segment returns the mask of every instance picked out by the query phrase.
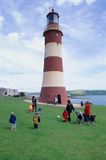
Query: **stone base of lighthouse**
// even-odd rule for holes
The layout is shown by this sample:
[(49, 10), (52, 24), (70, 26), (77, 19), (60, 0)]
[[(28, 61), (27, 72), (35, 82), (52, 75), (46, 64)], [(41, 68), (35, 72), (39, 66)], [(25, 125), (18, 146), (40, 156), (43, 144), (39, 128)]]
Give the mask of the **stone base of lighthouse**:
[(42, 87), (40, 96), (39, 101), (45, 103), (55, 103), (55, 98), (56, 96), (58, 100), (58, 104), (66, 105), (67, 103), (67, 93), (65, 89), (65, 87)]

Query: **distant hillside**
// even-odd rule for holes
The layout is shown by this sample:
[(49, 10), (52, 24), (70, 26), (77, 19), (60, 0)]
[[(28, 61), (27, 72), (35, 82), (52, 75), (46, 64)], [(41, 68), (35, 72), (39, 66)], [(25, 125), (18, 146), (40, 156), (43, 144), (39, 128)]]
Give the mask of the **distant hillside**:
[(87, 95), (106, 95), (106, 90), (72, 90), (67, 92), (69, 93), (67, 94), (72, 95), (80, 96)]
[[(69, 97), (70, 95), (73, 96), (78, 96), (91, 95), (106, 95), (106, 90), (69, 90), (71, 91), (67, 91)], [(38, 92), (25, 92), (26, 97), (27, 96), (31, 96), (29, 97), (34, 96), (39, 97), (40, 93)]]
[(25, 92), (25, 95), (30, 97), (34, 96), (39, 97), (40, 93), (38, 92)]

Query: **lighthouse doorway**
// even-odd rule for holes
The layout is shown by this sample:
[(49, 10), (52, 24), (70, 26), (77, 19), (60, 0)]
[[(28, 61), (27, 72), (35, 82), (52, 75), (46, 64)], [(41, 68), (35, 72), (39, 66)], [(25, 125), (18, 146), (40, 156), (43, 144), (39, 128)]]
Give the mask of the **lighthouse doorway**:
[(61, 95), (57, 95), (58, 100), (58, 104), (61, 104)]

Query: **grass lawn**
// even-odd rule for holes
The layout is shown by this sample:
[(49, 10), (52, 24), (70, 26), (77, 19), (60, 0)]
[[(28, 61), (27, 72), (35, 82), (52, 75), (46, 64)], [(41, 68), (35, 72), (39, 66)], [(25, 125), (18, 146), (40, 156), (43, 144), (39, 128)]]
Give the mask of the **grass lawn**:
[[(32, 121), (33, 113), (27, 113), (28, 107), (28, 103), (25, 103), (22, 98), (0, 97), (0, 160), (105, 160), (106, 158), (106, 107), (99, 106), (95, 106), (92, 108), (92, 112), (97, 114), (96, 120), (97, 126), (78, 125), (76, 125), (71, 122), (64, 123), (59, 119), (57, 119), (57, 115), (61, 115), (63, 108), (44, 106), (42, 112), (40, 113), (41, 121), (38, 130), (33, 130), (33, 123)], [(17, 117), (17, 128), (16, 132), (10, 130), (10, 125), (8, 121), (9, 116), (11, 111), (15, 112)], [(73, 111), (72, 116), (72, 121), (75, 121), (76, 119), (75, 113)]]

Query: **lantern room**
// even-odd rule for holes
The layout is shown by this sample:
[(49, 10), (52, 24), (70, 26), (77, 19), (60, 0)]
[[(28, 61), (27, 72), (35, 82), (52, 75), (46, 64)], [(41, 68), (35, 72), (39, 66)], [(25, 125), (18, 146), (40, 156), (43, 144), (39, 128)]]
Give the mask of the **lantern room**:
[(53, 11), (55, 10), (53, 8), (52, 11), (48, 13), (47, 18), (47, 24), (54, 23), (60, 24), (59, 23), (59, 14)]

